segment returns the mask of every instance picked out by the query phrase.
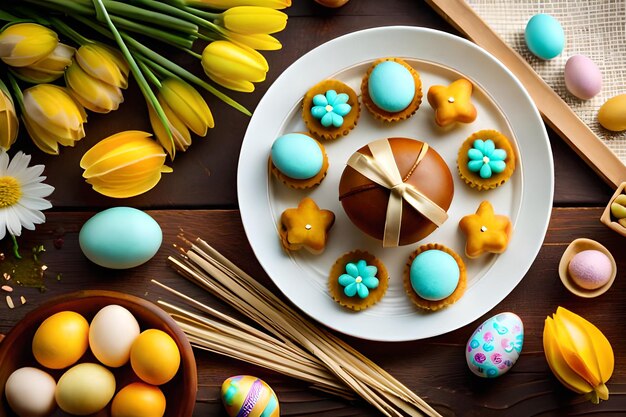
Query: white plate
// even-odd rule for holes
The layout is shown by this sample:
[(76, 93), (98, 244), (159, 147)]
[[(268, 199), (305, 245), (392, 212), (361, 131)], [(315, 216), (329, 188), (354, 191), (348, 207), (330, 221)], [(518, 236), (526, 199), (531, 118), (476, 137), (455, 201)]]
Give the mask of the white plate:
[[(352, 33), (330, 41), (309, 52), (294, 63), (275, 81), (259, 104), (251, 120), (242, 145), (238, 169), (238, 196), (243, 224), (250, 243), (260, 263), (282, 292), (297, 306), (316, 320), (340, 332), (365, 339), (384, 341), (416, 340), (449, 332), (471, 322), (490, 310), (512, 291), (529, 269), (543, 242), (551, 211), (553, 191), (553, 167), (551, 150), (542, 120), (530, 98), (516, 78), (492, 56), (472, 43), (447, 33), (415, 27), (384, 27)], [(353, 152), (370, 141), (392, 136), (404, 136), (426, 141), (442, 155), (453, 173), (455, 192), (447, 223), (416, 245), (382, 249), (382, 244), (359, 231), (347, 218), (338, 200), (338, 183), (346, 161)], [(318, 188), (306, 191), (296, 191), (268, 176), (267, 161), (271, 144), (281, 134), (306, 130), (300, 114), (301, 99), (308, 89), (325, 78), (337, 78), (348, 84), (360, 95), (360, 82), (370, 63), (378, 57), (402, 57), (420, 72), (424, 97), (418, 112), (408, 120), (390, 125), (376, 121), (363, 106), (358, 125), (349, 135), (332, 142), (324, 142), (330, 163), (328, 175)], [(476, 260), (464, 259), (468, 268), (468, 288), (464, 296), (454, 305), (436, 312), (423, 312), (412, 305), (403, 289), (402, 272), (408, 256), (420, 244), (435, 242), (443, 244), (463, 255), (465, 238), (458, 230), (459, 218), (474, 212), (484, 198), (493, 203), (496, 213), (510, 216), (515, 230), (508, 248), (503, 255), (488, 255)], [(456, 172), (456, 155), (463, 140), (472, 133), (482, 129), (497, 129), (515, 142), (519, 164), (512, 178), (502, 186), (490, 191), (478, 192), (465, 185)], [(390, 286), (382, 301), (367, 310), (355, 313), (339, 306), (329, 295), (327, 289), (327, 273), (339, 255), (355, 249), (364, 249), (382, 259), (390, 273)], [(336, 218), (325, 252), (317, 257), (303, 251), (289, 254), (281, 249), (276, 224), (283, 210), (295, 206), (307, 194), (322, 208), (333, 210)], [(433, 111), (425, 99), (428, 88), (435, 84), (447, 84), (462, 76), (471, 80), (475, 86), (472, 99), (478, 110), (478, 119), (472, 123), (443, 130), (434, 125)]]

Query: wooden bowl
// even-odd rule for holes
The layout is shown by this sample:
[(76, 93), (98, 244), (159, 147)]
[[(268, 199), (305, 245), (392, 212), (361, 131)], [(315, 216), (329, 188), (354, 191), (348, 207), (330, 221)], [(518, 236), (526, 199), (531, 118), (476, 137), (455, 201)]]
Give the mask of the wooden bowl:
[[(617, 272), (617, 267), (613, 256), (604, 246), (593, 240), (584, 238), (580, 238), (573, 241), (567, 248), (561, 258), (559, 265), (559, 275), (562, 282), (569, 291), (578, 296), (585, 298), (591, 298), (596, 297), (606, 292), (612, 285), (615, 279)], [(596, 250), (605, 254), (609, 259), (612, 265), (612, 272), (609, 281), (601, 287), (591, 290), (583, 288), (576, 284), (571, 277), (568, 271), (568, 267), (571, 260), (575, 255), (585, 250)]]
[[(181, 363), (177, 373), (172, 380), (160, 387), (166, 398), (166, 409), (164, 417), (191, 417), (195, 403), (197, 390), (197, 373), (195, 360), (191, 346), (184, 333), (165, 311), (153, 303), (138, 297), (117, 292), (93, 290), (75, 292), (53, 299), (26, 315), (6, 336), (0, 343), (0, 417), (15, 416), (8, 404), (4, 395), (5, 382), (13, 371), (24, 366), (32, 366), (48, 372), (57, 380), (66, 370), (48, 370), (37, 363), (32, 354), (31, 345), (34, 334), (41, 323), (51, 315), (61, 311), (74, 311), (84, 316), (89, 322), (100, 309), (111, 304), (117, 304), (129, 310), (137, 320), (142, 331), (151, 328), (162, 330), (171, 336), (176, 343), (181, 355)], [(109, 368), (116, 376), (116, 392), (129, 383), (139, 381), (132, 371), (129, 363), (116, 369)], [(99, 363), (88, 350), (79, 361)], [(105, 409), (94, 415), (99, 417), (110, 416), (110, 403)], [(51, 416), (65, 416), (69, 415), (58, 409)]]
[(621, 235), (626, 237), (626, 228), (617, 222), (613, 217), (611, 213), (611, 206), (615, 199), (620, 195), (626, 193), (626, 182), (622, 182), (618, 187), (605, 208), (601, 216), (600, 221), (608, 227), (616, 232)]

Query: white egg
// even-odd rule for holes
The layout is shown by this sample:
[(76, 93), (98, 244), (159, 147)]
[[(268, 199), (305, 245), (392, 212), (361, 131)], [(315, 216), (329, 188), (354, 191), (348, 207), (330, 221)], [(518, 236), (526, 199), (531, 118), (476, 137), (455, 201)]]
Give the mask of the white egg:
[(11, 374), (7, 380), (5, 387), (5, 394), (10, 407), (19, 417), (44, 417), (50, 415), (56, 407), (55, 396), (56, 382), (49, 374), (41, 370), (30, 367), (24, 367), (18, 369)]
[(94, 317), (90, 324), (89, 335), (89, 343), (91, 350), (94, 355), (101, 363), (110, 367), (120, 367), (127, 363), (129, 359), (131, 345), (140, 333), (140, 328), (137, 321), (130, 311), (125, 308), (118, 305), (108, 305), (100, 310)]

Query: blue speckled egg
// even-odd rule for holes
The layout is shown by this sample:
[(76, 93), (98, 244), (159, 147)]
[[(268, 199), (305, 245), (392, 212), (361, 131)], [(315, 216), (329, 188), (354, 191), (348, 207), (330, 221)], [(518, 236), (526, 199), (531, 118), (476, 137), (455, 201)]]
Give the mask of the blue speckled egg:
[(547, 14), (536, 14), (527, 23), (525, 31), (525, 37), (526, 43), (530, 51), (538, 57), (545, 60), (549, 60), (556, 57), (563, 51), (565, 43), (565, 36), (564, 31), (559, 21), (552, 16)]
[(420, 297), (426, 300), (436, 301), (441, 300), (451, 295), (455, 290), (458, 285), (460, 277), (460, 269), (455, 259), (449, 254), (436, 248), (419, 253), (412, 262), (410, 268), (410, 282), (413, 289)]
[(252, 376), (244, 375), (240, 375), (231, 377), (224, 381), (221, 388), (221, 398), (228, 415), (231, 417), (279, 417), (280, 413), (278, 398), (270, 386), (262, 380)]
[(316, 140), (307, 135), (299, 133), (290, 133), (279, 137), (274, 142), (271, 148), (271, 160), (275, 167), (286, 176), (295, 179), (308, 179), (313, 177), (319, 173), (323, 166), (324, 156), (321, 148)]
[(474, 374), (486, 378), (495, 378), (505, 373), (515, 364), (519, 357), (523, 346), (524, 330), (522, 321), (515, 313), (505, 312), (496, 315), (488, 319), (473, 332), (466, 345), (466, 360), (469, 368)]
[(415, 95), (415, 81), (409, 70), (399, 63), (392, 61), (385, 61), (376, 65), (369, 76), (368, 85), (368, 94), (376, 106), (383, 110), (390, 112), (398, 112), (404, 110), (412, 101)]
[(96, 214), (85, 223), (79, 232), (79, 242), (81, 249), (87, 258), (98, 265), (113, 269), (122, 269), (133, 268), (146, 262), (156, 254), (162, 242), (162, 232), (158, 223), (150, 216), (143, 211), (128, 207), (114, 207)]

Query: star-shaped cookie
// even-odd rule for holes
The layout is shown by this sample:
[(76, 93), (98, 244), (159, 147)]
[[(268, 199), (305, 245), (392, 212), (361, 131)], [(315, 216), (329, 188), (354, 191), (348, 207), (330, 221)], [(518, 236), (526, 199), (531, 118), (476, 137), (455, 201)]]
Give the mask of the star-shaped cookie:
[(318, 254), (324, 251), (327, 242), (328, 232), (334, 223), (335, 219), (334, 213), (329, 210), (320, 209), (312, 198), (304, 197), (300, 202), (297, 208), (290, 208), (285, 210), (281, 216), (279, 233), (282, 245), (287, 250), (299, 250), (303, 248), (314, 254)]
[(475, 214), (465, 216), (460, 220), (459, 225), (460, 229), (467, 236), (465, 252), (469, 258), (476, 258), (485, 252), (494, 253), (501, 253), (505, 251), (508, 245), (512, 232), (512, 225), (508, 217), (494, 214), (494, 210), (489, 201), (482, 201), (479, 206)]
[(455, 122), (470, 123), (476, 119), (477, 115), (476, 109), (471, 102), (471, 96), (473, 88), (472, 83), (465, 79), (461, 78), (453, 82), (448, 86), (436, 85), (430, 87), (427, 94), (428, 102), (435, 111), (435, 121), (439, 126), (443, 127)]

